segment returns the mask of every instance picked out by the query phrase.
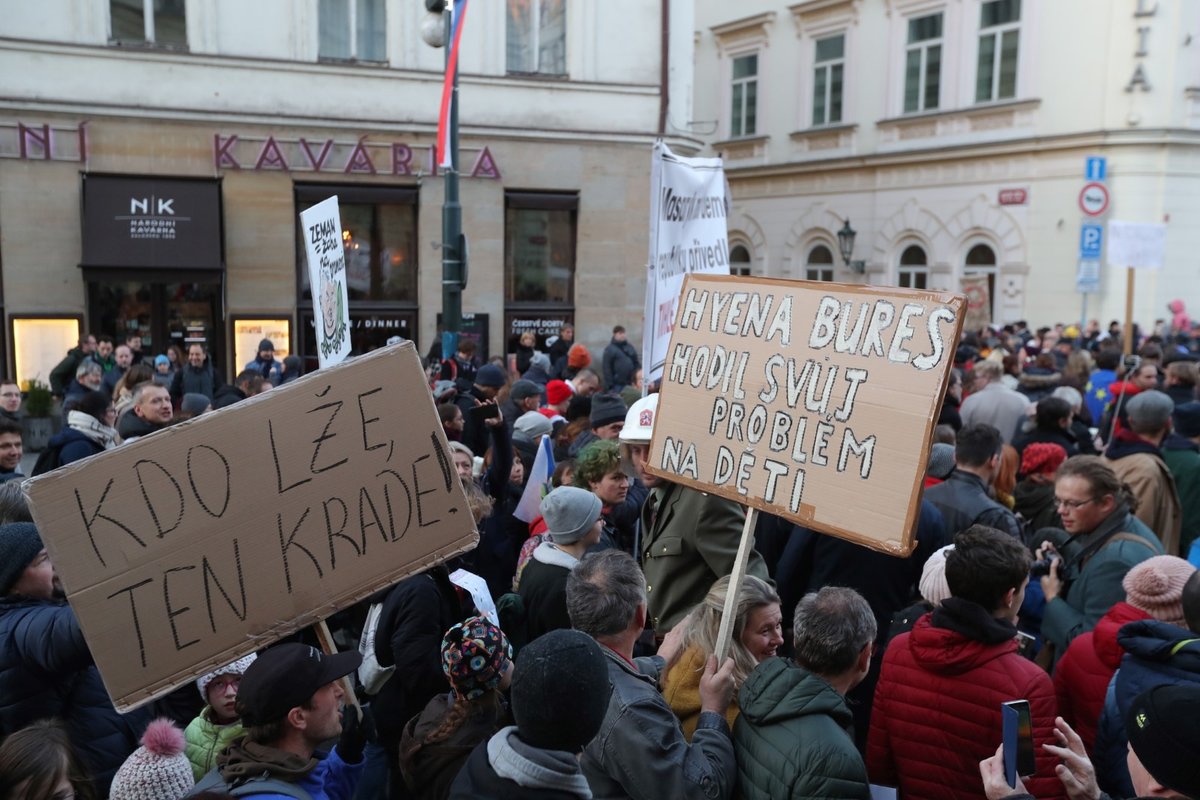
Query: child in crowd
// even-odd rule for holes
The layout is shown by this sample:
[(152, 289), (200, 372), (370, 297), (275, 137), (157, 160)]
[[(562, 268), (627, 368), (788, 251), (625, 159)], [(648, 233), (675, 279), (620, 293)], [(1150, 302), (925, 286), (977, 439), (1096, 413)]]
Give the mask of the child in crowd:
[(197, 680), (197, 687), (207, 705), (188, 726), (185, 733), (186, 741), (186, 756), (191, 765), (196, 782), (216, 766), (216, 756), (233, 740), (242, 735), (244, 731), (235, 708), (238, 689), (242, 675), (255, 659), (255, 655), (251, 654), (213, 672), (205, 675)]
[(452, 783), (473, 749), (509, 722), (509, 714), (501, 693), (509, 687), (513, 671), (512, 649), (504, 633), (484, 617), (472, 617), (448, 630), (442, 642), (442, 669), (453, 691), (437, 696), (406, 726), (400, 746), (400, 765), (413, 798), (424, 800), (446, 800)]
[(142, 738), (142, 744), (122, 765), (114, 777), (109, 794), (110, 800), (178, 800), (186, 795), (195, 785), (191, 767), (184, 753), (185, 743), (184, 734), (169, 719), (159, 719), (149, 724)]

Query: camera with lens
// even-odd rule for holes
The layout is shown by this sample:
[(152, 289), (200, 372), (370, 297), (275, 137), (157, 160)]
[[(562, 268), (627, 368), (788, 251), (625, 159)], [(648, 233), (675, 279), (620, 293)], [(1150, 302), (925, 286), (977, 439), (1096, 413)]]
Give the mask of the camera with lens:
[(1062, 560), (1060, 555), (1056, 553), (1049, 553), (1046, 557), (1033, 562), (1030, 569), (1030, 574), (1031, 578), (1040, 578), (1050, 574), (1053, 564)]

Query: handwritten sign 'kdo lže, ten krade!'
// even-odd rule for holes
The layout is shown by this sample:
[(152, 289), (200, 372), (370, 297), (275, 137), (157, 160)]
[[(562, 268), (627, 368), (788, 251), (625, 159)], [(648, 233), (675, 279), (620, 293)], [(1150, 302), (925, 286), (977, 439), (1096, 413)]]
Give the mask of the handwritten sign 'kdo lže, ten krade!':
[(404, 343), (325, 369), (258, 396), (33, 479), (26, 484), (36, 522), (116, 708), (130, 709), (300, 628), (320, 620), (383, 587), (476, 545), (475, 527), (413, 345)]
[(962, 321), (965, 302), (960, 295), (812, 282), (692, 275), (686, 281), (670, 342), (648, 467), (656, 475), (790, 519), (811, 528), (898, 556), (911, 552), (930, 440)]

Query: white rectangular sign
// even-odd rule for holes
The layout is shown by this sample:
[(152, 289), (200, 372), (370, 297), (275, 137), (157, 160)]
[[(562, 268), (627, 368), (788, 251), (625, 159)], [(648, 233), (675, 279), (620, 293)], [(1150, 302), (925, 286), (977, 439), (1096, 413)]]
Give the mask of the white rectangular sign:
[(1146, 224), (1112, 220), (1108, 224), (1107, 261), (1112, 267), (1126, 267), (1157, 270), (1162, 268), (1165, 257), (1166, 226), (1161, 224)]
[(301, 227), (307, 256), (316, 330), (317, 348), (320, 367), (324, 368), (341, 362), (351, 352), (347, 279), (342, 231), (337, 197), (333, 196), (300, 213)]
[(729, 198), (721, 159), (684, 158), (673, 154), (661, 140), (654, 145), (651, 178), (650, 246), (643, 328), (643, 380), (653, 381), (661, 378), (685, 276), (692, 273), (730, 274), (727, 228)]

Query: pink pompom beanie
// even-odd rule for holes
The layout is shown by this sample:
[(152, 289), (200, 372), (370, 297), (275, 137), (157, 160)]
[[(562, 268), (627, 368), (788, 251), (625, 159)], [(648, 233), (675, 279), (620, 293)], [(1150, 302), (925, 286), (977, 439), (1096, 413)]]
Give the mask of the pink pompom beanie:
[(185, 738), (183, 732), (165, 718), (151, 722), (142, 738), (142, 744), (122, 765), (114, 777), (109, 794), (110, 800), (178, 800), (186, 795), (195, 785), (191, 764), (185, 756)]
[(1153, 557), (1131, 568), (1123, 580), (1127, 602), (1149, 614), (1154, 619), (1183, 627), (1186, 625), (1182, 604), (1183, 588), (1197, 568), (1185, 560), (1176, 556), (1164, 555)]

